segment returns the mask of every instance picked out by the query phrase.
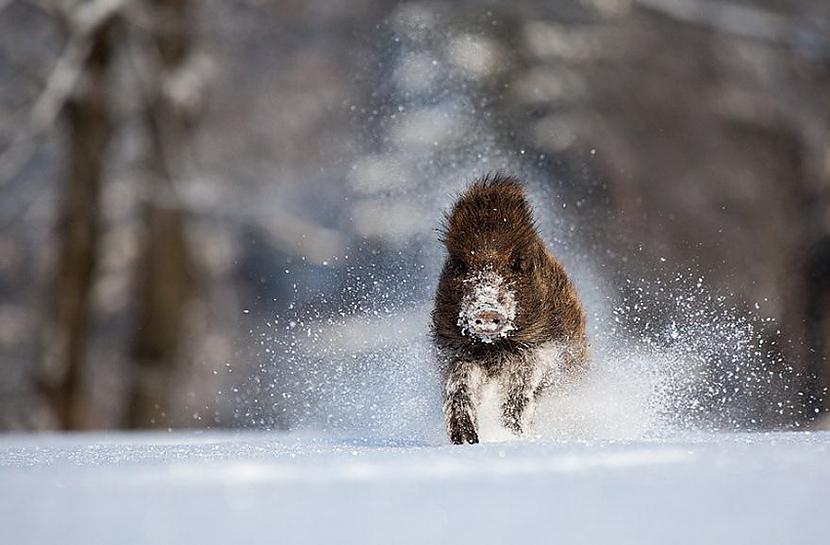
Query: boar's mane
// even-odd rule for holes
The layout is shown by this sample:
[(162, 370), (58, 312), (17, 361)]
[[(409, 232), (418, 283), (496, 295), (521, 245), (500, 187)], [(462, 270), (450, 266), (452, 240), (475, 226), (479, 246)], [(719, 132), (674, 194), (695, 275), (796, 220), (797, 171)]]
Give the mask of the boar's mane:
[(539, 239), (531, 209), (520, 181), (514, 177), (496, 173), (487, 175), (472, 184), (459, 199), (450, 213), (446, 215), (441, 239), (452, 256), (474, 256), (476, 250), (487, 249), (499, 255), (479, 256), (483, 258), (500, 256), (503, 252), (507, 257), (513, 248), (531, 245)]

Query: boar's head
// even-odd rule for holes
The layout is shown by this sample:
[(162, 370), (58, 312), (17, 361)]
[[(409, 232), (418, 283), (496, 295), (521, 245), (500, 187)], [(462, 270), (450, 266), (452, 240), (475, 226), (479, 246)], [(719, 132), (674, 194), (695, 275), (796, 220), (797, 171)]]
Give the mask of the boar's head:
[(516, 178), (492, 173), (473, 183), (461, 196), (446, 218), (442, 238), (447, 254), (436, 295), (433, 323), (434, 336), (439, 346), (459, 349), (470, 348), (480, 350), (529, 346), (550, 340), (556, 329), (557, 291), (568, 290), (568, 281), (560, 265), (547, 250), (536, 229), (531, 208), (526, 199), (522, 185)]

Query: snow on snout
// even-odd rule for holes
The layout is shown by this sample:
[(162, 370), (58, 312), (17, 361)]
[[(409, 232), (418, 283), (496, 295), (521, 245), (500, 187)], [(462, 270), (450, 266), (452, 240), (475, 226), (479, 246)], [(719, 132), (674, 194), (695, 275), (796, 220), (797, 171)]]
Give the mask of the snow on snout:
[(516, 305), (514, 294), (502, 276), (491, 270), (483, 270), (475, 273), (464, 280), (464, 295), (462, 299), (457, 325), (461, 328), (462, 334), (486, 343), (492, 343), (494, 339), (507, 337), (511, 331), (515, 330)]

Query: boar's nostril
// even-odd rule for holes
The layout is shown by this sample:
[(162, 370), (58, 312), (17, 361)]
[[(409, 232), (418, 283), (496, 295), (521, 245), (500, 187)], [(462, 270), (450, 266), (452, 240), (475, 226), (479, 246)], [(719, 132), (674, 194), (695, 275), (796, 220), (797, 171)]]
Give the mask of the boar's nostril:
[(472, 318), (472, 327), (482, 333), (491, 334), (500, 332), (507, 323), (506, 317), (498, 311), (488, 310), (484, 310), (476, 313)]

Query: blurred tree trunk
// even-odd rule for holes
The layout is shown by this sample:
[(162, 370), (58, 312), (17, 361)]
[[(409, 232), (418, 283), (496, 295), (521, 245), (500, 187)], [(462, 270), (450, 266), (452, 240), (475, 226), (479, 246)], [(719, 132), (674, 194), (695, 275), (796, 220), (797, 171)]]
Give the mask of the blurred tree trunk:
[(138, 310), (137, 327), (131, 352), (135, 363), (126, 425), (131, 428), (166, 427), (172, 425), (171, 402), (173, 379), (178, 369), (177, 362), (183, 358), (182, 343), (195, 274), (185, 231), (186, 213), (178, 195), (177, 180), (182, 179), (190, 140), (194, 108), (193, 100), (198, 82), (193, 81), (190, 0), (149, 0), (145, 3), (150, 23), (147, 39), (142, 42), (140, 64), (144, 66), (145, 92), (144, 122), (147, 140), (145, 173), (148, 197), (144, 212), (143, 250), (140, 258), (135, 291), (135, 306)]
[(830, 383), (830, 234), (813, 245), (809, 252), (806, 274), (807, 278), (805, 323), (806, 363), (806, 382), (805, 393), (808, 416), (819, 415), (828, 411), (828, 390)]
[(42, 341), (42, 365), (39, 382), (48, 404), (62, 429), (83, 429), (95, 426), (88, 396), (83, 395), (83, 365), (87, 344), (87, 333), (90, 323), (90, 297), (100, 235), (100, 195), (111, 128), (108, 79), (112, 47), (112, 22), (106, 22), (91, 35), (89, 53), (78, 68), (81, 72), (76, 89), (63, 106), (67, 131), (65, 141), (65, 186), (57, 226), (60, 245), (52, 293), (52, 310), (45, 321)]

